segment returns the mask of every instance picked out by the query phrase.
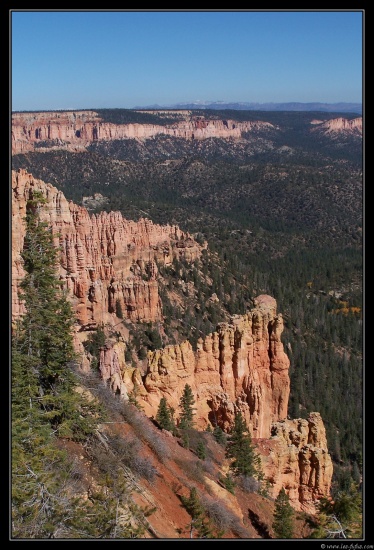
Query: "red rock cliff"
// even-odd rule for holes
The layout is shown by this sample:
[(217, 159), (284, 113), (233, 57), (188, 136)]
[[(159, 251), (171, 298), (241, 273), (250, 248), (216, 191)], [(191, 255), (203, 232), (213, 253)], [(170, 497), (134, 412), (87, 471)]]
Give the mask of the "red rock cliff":
[(307, 419), (284, 420), (276, 423), (272, 426), (272, 437), (267, 440), (257, 441), (258, 447), (261, 454), (263, 470), (271, 485), (272, 493), (275, 497), (284, 486), (294, 509), (315, 514), (317, 501), (322, 497), (330, 495), (331, 482), (333, 471), (332, 461), (328, 451), (325, 429), (320, 413), (312, 412)]
[[(196, 423), (203, 430), (209, 422), (229, 431), (237, 411), (241, 411), (259, 448), (264, 471), (271, 484), (271, 494), (275, 497), (284, 486), (295, 508), (314, 513), (317, 500), (323, 495), (329, 495), (332, 473), (332, 464), (328, 451), (323, 423), (318, 413), (311, 413), (308, 419), (288, 420), (287, 416), (290, 382), (288, 373), (289, 361), (282, 344), (283, 318), (277, 311), (275, 298), (265, 295), (257, 296), (254, 309), (243, 316), (234, 316), (230, 323), (220, 323), (215, 332), (199, 340), (197, 350), (193, 350), (188, 341), (148, 353), (145, 375), (125, 363), (125, 342), (109, 342), (101, 351), (99, 370), (109, 387), (125, 399), (137, 383), (139, 400), (148, 416), (155, 416), (162, 395), (179, 414), (179, 401), (187, 382), (195, 395)], [(66, 200), (63, 194), (54, 187), (34, 178), (24, 170), (12, 173), (12, 315), (17, 318), (23, 311), (18, 295), (18, 285), (24, 274), (21, 254), (25, 232), (24, 220), (27, 200), (37, 189), (47, 200), (47, 207), (42, 209), (41, 217), (52, 227), (56, 245), (61, 249), (59, 275), (70, 292), (79, 323), (83, 328), (112, 320), (116, 302), (120, 301), (124, 315), (131, 320), (155, 321), (161, 318), (161, 305), (158, 293), (156, 261), (169, 263), (176, 254), (192, 261), (199, 256), (201, 249), (191, 237), (175, 226), (158, 226), (147, 220), (136, 222), (126, 220), (117, 212), (89, 215), (86, 209)]]
[[(111, 387), (116, 386), (120, 392), (120, 379), (127, 389), (126, 393), (131, 392), (137, 383), (138, 400), (147, 415), (155, 417), (161, 397), (165, 397), (168, 403), (176, 412), (175, 416), (178, 421), (179, 404), (185, 385), (189, 384), (193, 391), (196, 427), (203, 430), (208, 424), (219, 425), (227, 432), (232, 427), (236, 413), (240, 410), (251, 432), (261, 458), (263, 471), (270, 484), (269, 493), (275, 499), (281, 488), (285, 488), (294, 509), (314, 514), (319, 499), (330, 494), (333, 469), (331, 458), (328, 452), (324, 425), (319, 413), (310, 413), (308, 419), (290, 420), (287, 416), (290, 387), (289, 372), (289, 360), (284, 351), (281, 336), (283, 329), (282, 315), (276, 311), (276, 299), (266, 295), (257, 296), (254, 309), (243, 316), (234, 316), (231, 323), (218, 324), (217, 331), (199, 340), (196, 352), (188, 341), (148, 353), (146, 373), (142, 376), (139, 370), (126, 366), (123, 359), (124, 353), (120, 343), (103, 348), (100, 364), (103, 377)], [(121, 363), (121, 369), (112, 367)]]
[(340, 133), (347, 133), (351, 134), (362, 135), (362, 117), (358, 117), (350, 120), (342, 117), (336, 118), (325, 121), (315, 120), (310, 123), (315, 126), (312, 130), (322, 130), (325, 134)]
[(56, 245), (61, 249), (59, 275), (71, 294), (79, 323), (84, 327), (108, 321), (115, 310), (117, 299), (121, 305), (124, 317), (136, 321), (155, 321), (161, 319), (161, 304), (158, 292), (156, 261), (168, 264), (176, 256), (193, 260), (199, 256), (200, 248), (194, 240), (176, 226), (159, 226), (146, 219), (135, 222), (124, 219), (119, 212), (102, 213), (90, 215), (86, 209), (67, 200), (62, 193), (52, 186), (34, 178), (24, 170), (12, 173), (12, 316), (17, 317), (23, 310), (18, 295), (18, 285), (24, 274), (21, 254), (25, 232), (24, 218), (26, 213), (26, 202), (36, 189), (47, 198), (47, 206), (41, 210), (41, 218), (49, 223), (53, 230)]
[(274, 128), (270, 123), (261, 121), (245, 122), (238, 122), (230, 120), (193, 120), (186, 115), (186, 119), (167, 126), (148, 124), (116, 124), (104, 122), (95, 111), (77, 111), (75, 112), (50, 112), (28, 113), (16, 113), (12, 115), (12, 154), (24, 153), (28, 151), (33, 151), (37, 145), (39, 151), (44, 149), (39, 147), (48, 141), (48, 148), (65, 149), (73, 151), (82, 151), (93, 142), (127, 139), (146, 139), (161, 134), (188, 139), (204, 139), (212, 137), (229, 138), (240, 138), (242, 133), (259, 128)]
[(252, 430), (254, 437), (270, 437), (271, 423), (286, 418), (289, 393), (288, 358), (284, 352), (280, 338), (283, 328), (282, 314), (276, 314), (276, 301), (269, 296), (258, 296), (255, 310), (243, 316), (234, 316), (231, 323), (223, 323), (218, 326), (217, 331), (198, 341), (197, 352), (193, 351), (191, 344), (187, 341), (175, 346), (169, 346), (148, 354), (148, 366), (144, 381), (144, 405), (150, 415), (156, 415), (158, 405), (161, 397), (165, 396), (170, 405), (177, 410), (186, 382), (190, 385), (194, 393), (196, 402), (196, 421), (200, 429), (206, 428), (209, 419), (212, 424), (218, 423), (223, 429), (229, 429), (233, 422), (236, 411), (240, 410)]

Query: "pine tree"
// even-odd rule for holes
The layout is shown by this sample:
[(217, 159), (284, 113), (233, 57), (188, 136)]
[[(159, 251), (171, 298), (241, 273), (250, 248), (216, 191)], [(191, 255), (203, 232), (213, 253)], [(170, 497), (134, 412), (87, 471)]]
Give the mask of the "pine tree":
[(235, 416), (234, 425), (231, 432), (231, 436), (227, 443), (226, 452), (226, 457), (234, 460), (230, 464), (230, 469), (236, 477), (240, 475), (261, 479), (262, 475), (259, 456), (258, 456), (252, 443), (252, 438), (240, 411)]
[(135, 379), (133, 390), (129, 393), (128, 397), (131, 404), (135, 406), (138, 410), (142, 411), (145, 409), (144, 408), (139, 401), (138, 397), (140, 394), (140, 390), (139, 385)]
[(106, 337), (103, 324), (101, 326), (99, 325), (96, 330), (89, 334), (86, 340), (83, 344), (86, 351), (93, 356), (91, 360), (91, 368), (94, 370), (99, 368), (100, 352), (101, 348), (105, 345)]
[(188, 449), (190, 448), (190, 439), (188, 431), (188, 429), (182, 429), (181, 438), (181, 443), (183, 447), (183, 448)]
[(21, 285), (20, 295), (25, 305), (26, 312), (16, 326), (12, 335), (12, 531), (13, 537), (48, 538), (53, 530), (66, 496), (64, 489), (67, 480), (68, 470), (65, 454), (55, 446), (56, 437), (60, 436), (83, 439), (93, 432), (94, 422), (92, 412), (98, 411), (75, 391), (76, 383), (71, 364), (75, 357), (72, 334), (73, 316), (70, 304), (61, 288), (56, 272), (57, 256), (51, 231), (39, 218), (39, 211), (45, 201), (40, 194), (36, 193), (27, 203), (26, 232), (22, 256), (26, 273)]
[(166, 398), (162, 397), (160, 401), (156, 415), (156, 420), (160, 426), (162, 428), (169, 431), (173, 432), (175, 429), (170, 407), (168, 406)]
[(77, 430), (80, 420), (76, 404), (78, 397), (73, 390), (76, 383), (73, 373), (69, 365), (75, 358), (72, 331), (74, 320), (72, 309), (66, 294), (62, 289), (57, 275), (57, 250), (54, 245), (52, 232), (45, 222), (40, 222), (39, 211), (45, 200), (40, 194), (34, 193), (34, 197), (27, 202), (26, 231), (22, 256), (26, 274), (20, 285), (20, 297), (24, 301), (26, 312), (17, 333), (16, 349), (28, 363), (37, 379), (38, 396), (34, 398), (42, 409), (45, 419), (49, 420), (51, 426), (61, 434), (70, 435)]
[(350, 485), (349, 490), (345, 492), (340, 492), (335, 499), (333, 509), (334, 513), (339, 520), (347, 526), (346, 534), (350, 538), (356, 537), (359, 538), (362, 536), (362, 493), (353, 481)]
[(186, 384), (180, 401), (180, 406), (182, 410), (180, 417), (179, 427), (182, 429), (192, 428), (194, 424), (193, 416), (195, 412), (193, 408), (195, 401), (193, 394), (192, 389), (188, 384)]
[(58, 501), (59, 488), (64, 485), (64, 473), (67, 469), (64, 453), (58, 450), (54, 445), (54, 440), (50, 425), (45, 419), (40, 406), (39, 385), (39, 380), (32, 361), (22, 355), (14, 346), (12, 352), (12, 398), (11, 402), (12, 420), (12, 480), (11, 495), (12, 517), (12, 537), (17, 538), (47, 538), (50, 533), (50, 519), (54, 516), (59, 506)]
[[(127, 539), (142, 538), (148, 525), (146, 517), (155, 511), (155, 508), (143, 508), (132, 502), (130, 484), (123, 474), (122, 469), (106, 475), (101, 485), (96, 490), (90, 491), (89, 500), (79, 497), (73, 500), (75, 514), (67, 514), (62, 523), (61, 535), (68, 538)], [(87, 520), (88, 517), (93, 518), (92, 522)]]
[(355, 483), (351, 483), (349, 491), (342, 491), (338, 493), (334, 500), (330, 498), (322, 498), (319, 503), (317, 518), (318, 524), (315, 530), (312, 534), (312, 538), (361, 538), (362, 534), (362, 494), (358, 487)]
[(226, 438), (226, 437), (222, 429), (217, 425), (214, 428), (213, 433), (214, 439), (215, 437), (216, 442), (223, 446), (225, 446), (227, 441)]
[(230, 493), (235, 494), (235, 487), (236, 485), (233, 477), (231, 473), (229, 471), (226, 476), (222, 476), (220, 477), (220, 481)]
[(207, 450), (205, 445), (203, 441), (200, 439), (197, 444), (196, 451), (196, 453), (199, 459), (204, 460), (206, 459), (207, 454)]
[[(192, 487), (189, 497), (181, 497), (182, 503), (191, 517), (191, 522), (189, 526), (190, 534), (190, 538), (214, 538), (214, 534), (213, 527), (207, 515), (198, 495), (196, 487)], [(198, 537), (193, 537), (195, 532)]]
[(283, 538), (290, 539), (293, 537), (294, 529), (294, 525), (293, 521), (294, 517), (294, 513), (293, 509), (290, 504), (288, 496), (283, 486), (275, 501), (275, 506), (273, 528), (277, 538)]

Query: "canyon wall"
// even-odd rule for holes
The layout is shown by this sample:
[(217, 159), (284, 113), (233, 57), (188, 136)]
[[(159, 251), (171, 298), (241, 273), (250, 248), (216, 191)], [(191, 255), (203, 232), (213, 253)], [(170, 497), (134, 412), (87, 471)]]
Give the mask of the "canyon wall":
[(324, 133), (329, 134), (339, 132), (337, 133), (343, 132), (356, 134), (361, 135), (363, 130), (362, 125), (362, 117), (358, 117), (350, 120), (342, 117), (337, 117), (339, 118), (331, 119), (326, 121), (314, 120), (310, 123), (315, 126), (312, 130), (322, 130)]
[(200, 256), (201, 248), (192, 237), (175, 226), (153, 224), (149, 219), (142, 219), (137, 222), (125, 220), (119, 212), (102, 213), (90, 215), (86, 209), (69, 201), (53, 186), (35, 178), (24, 170), (17, 171), (12, 171), (12, 317), (16, 318), (24, 311), (18, 295), (18, 285), (24, 274), (21, 254), (25, 233), (26, 202), (36, 191), (40, 191), (47, 200), (46, 206), (41, 209), (40, 217), (52, 227), (55, 243), (60, 250), (59, 276), (72, 297), (77, 319), (82, 328), (91, 328), (99, 324), (109, 322), (119, 304), (124, 317), (132, 321), (157, 321), (163, 319), (157, 281), (157, 263), (170, 264), (175, 256), (192, 261)]
[[(160, 398), (165, 397), (168, 403), (176, 412), (176, 420), (179, 414), (179, 403), (186, 384), (191, 387), (195, 400), (195, 421), (198, 428), (204, 431), (209, 424), (213, 426), (218, 425), (226, 432), (233, 426), (235, 414), (241, 412), (254, 438), (270, 438), (273, 423), (287, 419), (287, 410), (290, 390), (289, 369), (289, 359), (284, 351), (281, 336), (283, 329), (283, 319), (281, 313), (277, 314), (275, 299), (267, 295), (260, 295), (255, 301), (255, 308), (244, 315), (233, 316), (230, 323), (219, 323), (216, 331), (199, 340), (195, 352), (188, 340), (176, 345), (172, 345), (148, 353), (146, 370), (144, 375), (136, 379), (141, 404), (148, 416), (156, 416)], [(124, 375), (130, 380), (122, 351), (111, 345), (103, 349), (100, 364), (103, 377), (112, 384), (111, 369), (105, 365), (119, 364)], [(115, 379), (118, 372), (115, 368)]]
[(333, 471), (333, 466), (331, 458), (328, 452), (325, 428), (320, 414), (316, 412), (311, 412), (307, 419), (287, 419), (274, 423), (272, 427), (272, 435), (270, 439), (257, 441), (258, 450), (260, 454), (263, 468), (265, 475), (270, 484), (273, 496), (277, 495), (283, 486), (286, 491), (294, 509), (312, 514), (316, 512), (316, 505), (320, 498), (329, 496)]
[(233, 425), (235, 413), (240, 409), (254, 437), (269, 437), (272, 422), (286, 418), (289, 393), (289, 360), (283, 349), (280, 337), (283, 330), (283, 320), (281, 314), (276, 314), (276, 302), (274, 298), (265, 295), (257, 297), (255, 309), (243, 316), (234, 316), (231, 323), (218, 324), (217, 331), (198, 341), (197, 352), (193, 351), (190, 343), (186, 341), (179, 345), (166, 347), (148, 354), (148, 368), (143, 382), (147, 393), (144, 398), (151, 413), (155, 413), (162, 395), (177, 410), (186, 383), (190, 385), (194, 393), (196, 402), (196, 422), (200, 429), (206, 429), (208, 421), (213, 425), (217, 424), (227, 431)]
[[(254, 302), (254, 308), (244, 315), (233, 316), (229, 323), (220, 323), (215, 332), (199, 340), (195, 352), (188, 341), (148, 353), (142, 370), (125, 362), (126, 342), (122, 339), (107, 342), (100, 352), (99, 368), (103, 379), (115, 394), (126, 400), (130, 392), (137, 390), (137, 398), (147, 416), (155, 417), (162, 396), (174, 408), (178, 420), (180, 399), (186, 384), (190, 385), (194, 394), (196, 427), (202, 429), (217, 424), (228, 432), (232, 426), (237, 412), (241, 411), (260, 453), (265, 475), (270, 482), (270, 493), (274, 498), (284, 486), (295, 509), (314, 513), (318, 498), (329, 495), (332, 475), (332, 462), (328, 453), (324, 426), (319, 413), (311, 413), (308, 419), (290, 420), (287, 415), (290, 388), (289, 361), (282, 344), (283, 319), (277, 308), (276, 300), (269, 295), (259, 295)], [(192, 261), (200, 256), (201, 248), (192, 237), (175, 226), (160, 226), (144, 219), (137, 222), (126, 220), (117, 212), (94, 214), (90, 215), (86, 209), (69, 201), (53, 186), (35, 178), (25, 170), (12, 171), (12, 318), (16, 318), (24, 312), (18, 296), (19, 283), (24, 274), (21, 254), (25, 235), (26, 204), (36, 191), (41, 192), (48, 202), (41, 209), (40, 217), (52, 228), (56, 246), (60, 249), (59, 277), (69, 291), (77, 318), (76, 346), (83, 356), (82, 368), (91, 368), (82, 346), (83, 330), (95, 328), (100, 323), (113, 322), (117, 302), (121, 305), (124, 317), (132, 321), (162, 321), (162, 312), (157, 281), (157, 263), (169, 264), (175, 256)]]
[(255, 301), (255, 307), (245, 315), (233, 317), (231, 323), (220, 323), (215, 332), (199, 340), (196, 352), (188, 341), (148, 353), (145, 374), (125, 363), (123, 343), (109, 343), (101, 350), (100, 367), (103, 378), (112, 389), (125, 398), (136, 388), (137, 400), (147, 416), (155, 418), (161, 397), (165, 397), (168, 403), (175, 411), (175, 418), (177, 422), (180, 412), (179, 404), (185, 385), (189, 384), (194, 396), (195, 422), (198, 429), (205, 430), (209, 424), (218, 425), (227, 433), (232, 428), (236, 412), (241, 411), (260, 456), (265, 477), (269, 482), (269, 493), (275, 499), (281, 488), (285, 488), (294, 509), (314, 514), (318, 500), (330, 494), (333, 466), (328, 451), (325, 430), (321, 416), (313, 411), (307, 419), (288, 419), (287, 412), (290, 388), (289, 361), (281, 341), (283, 326), (282, 315), (276, 311), (276, 299), (266, 295), (259, 295)]
[(248, 132), (260, 128), (275, 128), (272, 124), (263, 121), (239, 122), (228, 120), (204, 120), (199, 117), (195, 119), (188, 117), (184, 120), (168, 125), (140, 124), (136, 123), (124, 124), (117, 124), (105, 122), (93, 111), (78, 111), (70, 112), (16, 113), (12, 115), (12, 154), (17, 154), (35, 150), (42, 151), (46, 149), (65, 149), (78, 152), (85, 150), (92, 142), (131, 139), (148, 139), (160, 134), (187, 139), (228, 138), (239, 139), (243, 132)]
[[(261, 129), (278, 129), (269, 122), (261, 121), (206, 120), (202, 117), (193, 116), (189, 111), (179, 111), (182, 119), (166, 125), (136, 123), (118, 124), (106, 122), (94, 111), (60, 111), (56, 112), (42, 112), (16, 113), (12, 114), (12, 155), (34, 151), (43, 151), (53, 149), (64, 149), (74, 152), (85, 151), (89, 145), (95, 142), (130, 139), (145, 140), (161, 134), (179, 138), (200, 140), (209, 138), (240, 139), (243, 133)], [(343, 117), (327, 120), (328, 121), (315, 120), (311, 121), (313, 131), (318, 130), (327, 134), (331, 134), (343, 132), (362, 135), (362, 116), (350, 120)]]

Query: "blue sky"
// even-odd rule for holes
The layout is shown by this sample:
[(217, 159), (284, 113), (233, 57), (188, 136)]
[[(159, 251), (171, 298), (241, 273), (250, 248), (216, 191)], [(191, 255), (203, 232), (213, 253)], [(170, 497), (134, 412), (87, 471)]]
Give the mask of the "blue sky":
[(141, 11), (10, 10), (11, 50), (11, 107), (12, 111), (93, 108), (129, 108), (156, 104), (163, 105), (194, 101), (271, 102), (362, 102), (363, 71), (363, 29), (364, 15), (362, 11), (211, 11), (207, 10)]

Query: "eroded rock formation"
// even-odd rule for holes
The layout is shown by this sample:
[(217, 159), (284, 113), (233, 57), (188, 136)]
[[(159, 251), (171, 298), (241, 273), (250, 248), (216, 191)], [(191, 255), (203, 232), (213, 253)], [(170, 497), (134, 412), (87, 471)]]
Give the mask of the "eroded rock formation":
[(329, 134), (337, 132), (353, 133), (358, 135), (362, 135), (362, 117), (358, 117), (350, 120), (342, 117), (337, 117), (339, 118), (331, 119), (326, 121), (314, 120), (310, 123), (314, 125), (313, 131), (314, 129), (321, 130), (325, 133)]
[[(277, 310), (275, 298), (263, 294), (255, 299), (255, 307), (244, 316), (232, 316), (231, 323), (220, 323), (215, 332), (199, 340), (196, 352), (188, 341), (148, 353), (144, 372), (125, 362), (126, 342), (108, 341), (101, 351), (99, 368), (103, 379), (112, 390), (124, 399), (136, 388), (137, 398), (148, 416), (155, 416), (162, 395), (174, 409), (178, 419), (180, 398), (187, 383), (191, 386), (195, 399), (197, 428), (204, 429), (210, 421), (228, 431), (233, 423), (236, 412), (241, 411), (261, 454), (264, 471), (271, 484), (271, 493), (275, 498), (281, 487), (285, 487), (295, 509), (314, 513), (316, 503), (321, 496), (329, 494), (332, 474), (332, 464), (328, 451), (323, 423), (319, 413), (311, 413), (308, 419), (288, 420), (287, 413), (290, 385), (288, 372), (289, 362), (282, 345), (283, 318)], [(121, 305), (124, 316), (133, 321), (155, 321), (161, 319), (161, 303), (158, 293), (156, 261), (168, 264), (176, 256), (192, 261), (200, 255), (201, 247), (188, 235), (175, 226), (159, 226), (146, 219), (135, 222), (126, 220), (117, 212), (89, 215), (86, 209), (66, 200), (63, 194), (54, 187), (34, 178), (23, 169), (12, 173), (12, 313), (15, 318), (24, 312), (18, 296), (18, 285), (24, 274), (21, 254), (25, 233), (26, 202), (37, 190), (47, 199), (47, 207), (41, 208), (41, 216), (52, 228), (56, 246), (60, 247), (59, 275), (70, 293), (80, 328), (91, 328), (99, 323), (112, 321), (117, 302)], [(76, 348), (83, 352), (82, 331), (75, 333)]]
[(272, 124), (263, 121), (239, 122), (231, 120), (204, 120), (200, 117), (194, 118), (186, 114), (185, 119), (169, 125), (139, 124), (117, 124), (104, 122), (95, 111), (77, 111), (75, 112), (60, 112), (18, 113), (12, 114), (12, 154), (24, 153), (35, 150), (41, 151), (45, 148), (64, 149), (77, 152), (85, 150), (87, 146), (94, 142), (128, 139), (146, 139), (161, 134), (188, 139), (225, 138), (240, 138), (243, 132), (247, 132), (260, 128), (275, 128)]
[(151, 414), (155, 414), (161, 397), (165, 396), (170, 404), (177, 410), (185, 384), (189, 384), (194, 392), (196, 403), (196, 421), (200, 429), (206, 428), (208, 420), (214, 425), (218, 423), (226, 431), (232, 426), (236, 410), (240, 410), (252, 430), (254, 437), (269, 437), (272, 422), (286, 418), (289, 393), (288, 358), (284, 352), (280, 338), (283, 328), (282, 316), (276, 313), (276, 301), (269, 296), (259, 296), (254, 310), (243, 316), (234, 316), (231, 323), (218, 324), (217, 331), (199, 340), (196, 353), (188, 341), (178, 345), (166, 347), (148, 354), (148, 368), (144, 380), (144, 386), (147, 391), (145, 404)]
[(78, 321), (83, 329), (110, 321), (117, 307), (121, 308), (124, 317), (134, 321), (159, 321), (162, 316), (157, 280), (157, 261), (167, 265), (176, 257), (183, 257), (192, 261), (200, 255), (201, 248), (192, 237), (175, 226), (153, 224), (149, 219), (142, 219), (137, 222), (125, 220), (119, 212), (94, 214), (90, 215), (86, 209), (69, 201), (53, 186), (35, 178), (24, 170), (12, 171), (12, 316), (16, 317), (23, 312), (18, 293), (18, 285), (24, 274), (21, 254), (25, 233), (26, 202), (35, 191), (40, 191), (47, 200), (46, 206), (41, 209), (40, 217), (52, 227), (56, 246), (60, 248), (59, 275), (72, 297)]
[[(290, 361), (284, 351), (281, 336), (283, 329), (282, 315), (276, 312), (276, 299), (266, 295), (257, 296), (254, 309), (243, 316), (234, 316), (231, 323), (218, 324), (217, 331), (200, 340), (196, 352), (188, 341), (149, 353), (145, 375), (125, 364), (122, 370), (122, 378), (128, 391), (133, 391), (136, 383), (139, 402), (148, 416), (155, 417), (161, 397), (165, 397), (169, 405), (174, 408), (178, 420), (180, 399), (186, 383), (190, 385), (194, 394), (196, 414), (194, 418), (199, 429), (205, 429), (208, 423), (218, 424), (227, 432), (232, 427), (236, 413), (240, 411), (245, 419), (261, 457), (263, 470), (270, 484), (269, 493), (275, 498), (284, 486), (292, 504), (296, 510), (312, 513), (316, 513), (316, 504), (321, 497), (329, 495), (333, 470), (331, 458), (328, 452), (325, 429), (320, 413), (310, 413), (308, 419), (289, 420), (287, 413), (290, 385), (288, 370)], [(103, 365), (112, 364), (112, 354), (123, 352), (114, 348), (109, 351), (103, 349)], [(107, 377), (111, 385), (116, 384), (117, 374), (112, 377)], [(105, 371), (109, 374), (110, 368), (105, 366)]]
[(100, 357), (99, 368), (103, 381), (108, 383), (108, 385), (113, 392), (120, 395), (125, 400), (129, 399), (126, 385), (124, 378), (125, 362), (125, 355), (126, 346), (124, 342), (115, 342), (108, 340), (100, 352)]
[[(254, 438), (270, 438), (273, 423), (286, 420), (290, 386), (288, 371), (290, 362), (284, 351), (281, 336), (283, 329), (282, 315), (276, 313), (276, 300), (268, 295), (257, 296), (254, 309), (245, 315), (233, 317), (231, 323), (218, 324), (217, 331), (198, 341), (197, 350), (194, 351), (189, 341), (159, 349), (148, 353), (146, 370), (143, 376), (139, 373), (135, 380), (134, 372), (124, 361), (124, 351), (112, 345), (103, 349), (100, 362), (100, 367), (103, 377), (112, 386), (118, 386), (118, 369), (122, 370), (123, 379), (127, 379), (130, 392), (137, 383), (142, 407), (149, 416), (156, 416), (161, 397), (165, 397), (169, 405), (173, 407), (178, 419), (179, 411), (179, 403), (186, 384), (191, 387), (195, 398), (195, 419), (198, 429), (205, 429), (210, 422), (213, 426), (217, 424), (226, 432), (233, 426), (235, 414), (240, 410)], [(116, 364), (116, 368), (107, 366)]]
[(272, 435), (270, 439), (256, 442), (261, 453), (262, 463), (265, 474), (271, 485), (272, 494), (276, 496), (282, 487), (284, 487), (290, 499), (291, 504), (295, 509), (314, 514), (316, 508), (316, 504), (321, 497), (329, 495), (333, 470), (332, 460), (328, 452), (325, 429), (320, 413), (312, 412), (307, 419), (285, 420), (272, 424)]

